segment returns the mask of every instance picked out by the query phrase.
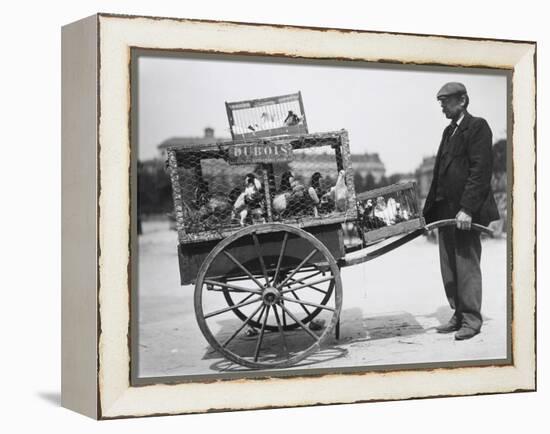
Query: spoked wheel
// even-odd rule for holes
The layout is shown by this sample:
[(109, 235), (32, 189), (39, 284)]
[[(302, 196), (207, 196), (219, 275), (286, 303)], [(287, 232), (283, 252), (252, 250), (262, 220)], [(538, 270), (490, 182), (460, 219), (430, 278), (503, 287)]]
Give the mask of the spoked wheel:
[[(247, 227), (220, 242), (205, 259), (198, 273), (195, 288), (195, 310), (199, 327), (211, 346), (231, 361), (252, 368), (282, 368), (291, 366), (318, 350), (323, 341), (329, 336), (336, 324), (341, 310), (342, 298), (341, 280), (338, 266), (330, 252), (318, 239), (301, 229), (281, 224), (264, 224)], [(321, 330), (311, 330), (307, 323), (317, 316), (324, 324)], [(247, 338), (246, 331), (251, 326), (259, 329), (256, 335)], [(221, 275), (219, 270), (232, 270)]]
[[(302, 310), (298, 318), (303, 324), (307, 324), (314, 320), (317, 316), (323, 312), (323, 307), (314, 307), (306, 305), (301, 305)], [(324, 307), (330, 299), (334, 288), (334, 280), (329, 280), (328, 288), (325, 290), (313, 285), (312, 289), (323, 295), (315, 297), (321, 300), (314, 300), (319, 304)], [(299, 323), (286, 316), (282, 316), (284, 321), (282, 326), (284, 330), (292, 330), (300, 327)], [(308, 275), (303, 277), (309, 278), (318, 277), (325, 277), (330, 273), (322, 269), (314, 267)], [(222, 287), (223, 293), (228, 305), (231, 306), (238, 304), (233, 298), (232, 293), (227, 287)], [(247, 316), (236, 306), (232, 311), (238, 318), (244, 321), (247, 320)], [(292, 284), (300, 282), (296, 279), (300, 278), (302, 273), (298, 273), (298, 276), (290, 279), (285, 288), (292, 289)], [(258, 321), (253, 318), (247, 323), (250, 327), (259, 329), (261, 325)], [(279, 326), (267, 323), (264, 328), (269, 331), (277, 331)], [(291, 293), (294, 298), (299, 299), (299, 297), (293, 289)], [(281, 277), (283, 280), (287, 273), (282, 272)], [(238, 278), (231, 281), (234, 283), (238, 282)], [(245, 267), (249, 267), (250, 264), (244, 263)], [(245, 276), (240, 280), (246, 280)]]

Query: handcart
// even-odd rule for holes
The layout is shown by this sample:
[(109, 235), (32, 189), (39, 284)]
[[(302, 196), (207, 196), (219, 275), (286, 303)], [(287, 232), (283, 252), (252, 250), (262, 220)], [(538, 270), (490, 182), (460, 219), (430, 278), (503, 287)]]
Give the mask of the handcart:
[[(331, 333), (339, 334), (339, 317), (342, 305), (341, 268), (371, 261), (437, 227), (456, 224), (455, 220), (445, 220), (426, 225), (420, 211), (415, 182), (405, 182), (358, 194), (355, 190), (347, 130), (312, 134), (308, 133), (301, 93), (226, 104), (232, 137), (228, 142), (168, 147), (167, 162), (173, 192), (181, 285), (194, 285), (194, 310), (199, 327), (209, 344), (228, 360), (250, 368), (284, 368), (292, 366), (317, 351)], [(352, 236), (344, 237), (344, 227), (354, 226)], [(474, 224), (471, 229), (491, 234), (487, 228)]]

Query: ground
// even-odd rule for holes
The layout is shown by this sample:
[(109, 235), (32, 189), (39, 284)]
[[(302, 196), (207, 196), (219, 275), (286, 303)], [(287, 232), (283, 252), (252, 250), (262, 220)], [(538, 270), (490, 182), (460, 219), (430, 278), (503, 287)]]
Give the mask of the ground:
[[(480, 334), (467, 341), (455, 341), (452, 334), (436, 334), (435, 327), (447, 321), (452, 314), (445, 297), (440, 278), (437, 245), (422, 236), (397, 249), (368, 263), (342, 269), (343, 297), (340, 340), (330, 337), (320, 351), (301, 362), (295, 369), (381, 366), (438, 362), (504, 359), (507, 353), (506, 324), (506, 242), (504, 238), (484, 240), (482, 257), (484, 325)], [(211, 348), (199, 330), (193, 308), (193, 286), (180, 286), (176, 249), (177, 237), (165, 221), (151, 221), (143, 223), (143, 234), (139, 239), (139, 262), (138, 317), (139, 377), (156, 377), (211, 374), (243, 370), (244, 368), (227, 361)], [(254, 339), (242, 336), (243, 345), (254, 345)]]

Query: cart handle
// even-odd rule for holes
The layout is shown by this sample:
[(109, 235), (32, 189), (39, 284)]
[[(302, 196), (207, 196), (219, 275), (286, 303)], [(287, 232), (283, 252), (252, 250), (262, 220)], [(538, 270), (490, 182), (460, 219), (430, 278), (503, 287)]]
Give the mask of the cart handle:
[[(444, 219), (427, 224), (424, 228), (427, 232), (441, 227), (452, 226), (456, 226), (456, 219)], [(479, 231), (484, 233), (492, 237), (494, 236), (493, 230), (485, 226), (475, 223), (471, 223), (471, 229)]]
[[(364, 263), (383, 255), (431, 230), (441, 227), (456, 225), (456, 219), (446, 219), (444, 220), (436, 221), (415, 230), (383, 246), (371, 251), (367, 251), (368, 247), (358, 250), (364, 253), (360, 256), (356, 257), (344, 257), (338, 261), (340, 267), (344, 267)], [(493, 235), (493, 231), (487, 227), (474, 223), (473, 223), (470, 228), (487, 234), (492, 237)]]

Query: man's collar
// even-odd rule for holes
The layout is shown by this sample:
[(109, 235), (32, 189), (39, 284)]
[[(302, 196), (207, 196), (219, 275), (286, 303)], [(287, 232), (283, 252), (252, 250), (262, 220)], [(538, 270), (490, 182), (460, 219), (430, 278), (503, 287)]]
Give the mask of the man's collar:
[(458, 119), (455, 123), (459, 126), (460, 126), (460, 125), (463, 120), (465, 116), (465, 112), (462, 112), (459, 118)]

